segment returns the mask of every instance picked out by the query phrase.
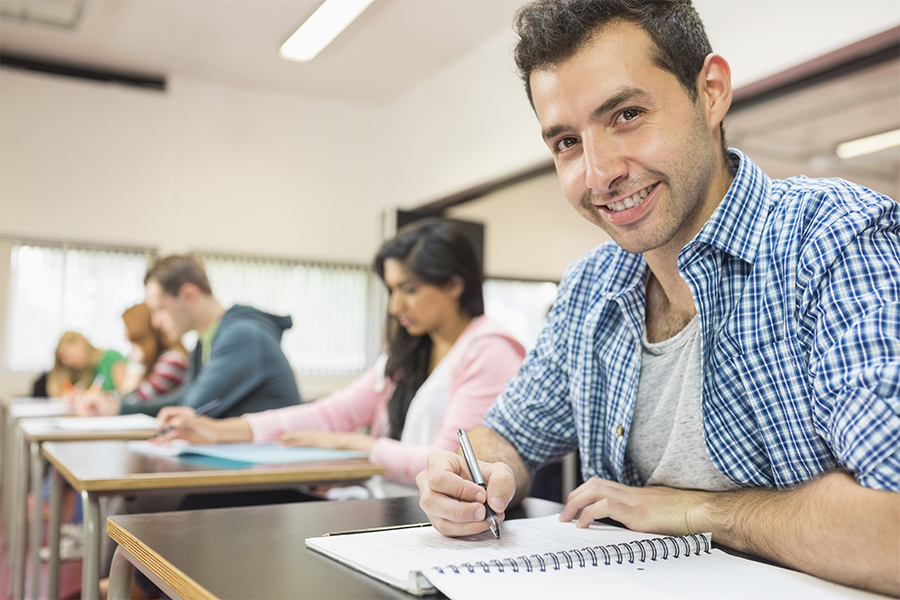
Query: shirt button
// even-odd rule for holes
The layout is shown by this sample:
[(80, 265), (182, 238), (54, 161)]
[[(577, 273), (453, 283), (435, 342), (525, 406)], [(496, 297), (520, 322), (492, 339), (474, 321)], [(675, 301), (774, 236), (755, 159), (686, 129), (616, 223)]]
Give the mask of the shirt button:
[(624, 427), (620, 425), (616, 427), (616, 436), (619, 437), (624, 437)]

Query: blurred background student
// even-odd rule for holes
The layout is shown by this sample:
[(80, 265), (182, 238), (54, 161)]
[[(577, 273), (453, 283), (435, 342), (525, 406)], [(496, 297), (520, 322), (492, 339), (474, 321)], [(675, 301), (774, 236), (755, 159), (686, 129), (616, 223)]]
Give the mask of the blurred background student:
[(415, 475), (425, 467), (428, 454), (435, 449), (454, 450), (457, 446), (457, 429), (477, 426), (509, 378), (517, 372), (525, 353), (523, 346), (497, 323), (484, 315), (481, 271), (472, 245), (459, 229), (446, 221), (428, 219), (412, 224), (382, 246), (373, 265), (390, 292), (387, 320), (388, 348), (372, 368), (347, 387), (313, 403), (221, 420), (193, 416), (184, 406), (161, 410), (160, 421), (176, 426), (166, 439), (178, 437), (197, 443), (281, 440), (284, 444), (367, 451), (372, 463), (385, 465), (388, 480), (413, 486)]
[(129, 358), (127, 373), (120, 390), (127, 395), (123, 398), (123, 402), (149, 402), (160, 395), (175, 391), (183, 383), (188, 366), (188, 358), (186, 350), (180, 341), (172, 341), (159, 329), (152, 325), (150, 308), (144, 302), (128, 308), (122, 316), (125, 325), (126, 337), (132, 346), (132, 352)]
[[(46, 390), (49, 397), (70, 397), (73, 389), (87, 390), (96, 382), (98, 389), (110, 392), (119, 390), (126, 379), (127, 359), (115, 350), (102, 350), (93, 346), (83, 334), (67, 330), (62, 336), (56, 349), (54, 366), (47, 376)], [(102, 380), (97, 376), (102, 376)]]

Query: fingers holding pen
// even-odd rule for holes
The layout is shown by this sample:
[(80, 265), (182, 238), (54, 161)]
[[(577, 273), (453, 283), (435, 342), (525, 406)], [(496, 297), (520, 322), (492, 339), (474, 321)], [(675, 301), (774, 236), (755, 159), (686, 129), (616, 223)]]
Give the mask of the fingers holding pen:
[(445, 535), (456, 536), (472, 535), (489, 529), (484, 504), (486, 500), (496, 514), (498, 520), (502, 522), (505, 516), (505, 511), (515, 491), (515, 486), (511, 470), (501, 463), (480, 463), (483, 475), (487, 482), (488, 490), (483, 489), (470, 479), (468, 469), (463, 457), (451, 452), (434, 452), (429, 456), (427, 468), (417, 476), (417, 484), (420, 490), (420, 505), (438, 531)]

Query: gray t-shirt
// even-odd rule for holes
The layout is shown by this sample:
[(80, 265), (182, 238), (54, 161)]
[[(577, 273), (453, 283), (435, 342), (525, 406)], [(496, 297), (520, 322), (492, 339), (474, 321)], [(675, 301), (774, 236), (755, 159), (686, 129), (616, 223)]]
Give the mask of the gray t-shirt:
[(649, 343), (645, 332), (642, 339), (641, 367), (633, 417), (625, 452), (625, 456), (646, 485), (661, 485), (678, 488), (717, 491), (736, 489), (737, 485), (725, 476), (715, 467), (706, 448), (701, 409), (701, 342), (699, 317), (695, 317), (683, 330), (673, 337), (658, 343)]

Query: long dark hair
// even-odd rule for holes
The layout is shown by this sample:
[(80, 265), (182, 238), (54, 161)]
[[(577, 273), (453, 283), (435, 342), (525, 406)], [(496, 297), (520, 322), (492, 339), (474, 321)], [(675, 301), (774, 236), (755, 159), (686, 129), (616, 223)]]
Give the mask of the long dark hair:
[[(481, 271), (473, 246), (460, 229), (450, 222), (434, 218), (426, 218), (402, 228), (394, 238), (383, 244), (374, 261), (374, 269), (384, 282), (384, 261), (390, 258), (400, 261), (404, 268), (424, 283), (441, 287), (451, 284), (454, 278), (461, 278), (464, 288), (458, 302), (459, 311), (476, 318), (484, 313)], [(388, 403), (389, 437), (400, 440), (410, 404), (419, 388), (427, 378), (433, 340), (428, 335), (412, 336), (388, 312), (387, 319), (388, 357), (385, 373), (397, 385)]]

